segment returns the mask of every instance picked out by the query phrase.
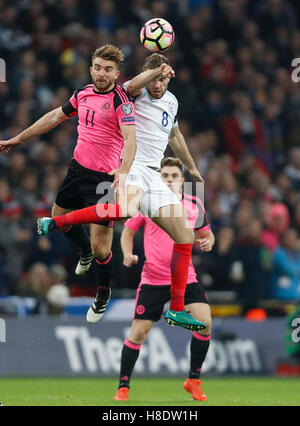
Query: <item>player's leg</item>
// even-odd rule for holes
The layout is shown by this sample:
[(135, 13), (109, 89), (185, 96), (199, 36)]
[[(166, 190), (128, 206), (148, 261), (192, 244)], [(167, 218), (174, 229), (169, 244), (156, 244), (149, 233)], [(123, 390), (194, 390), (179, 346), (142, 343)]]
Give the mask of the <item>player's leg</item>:
[[(129, 172), (125, 186), (125, 191), (117, 194), (116, 203), (111, 201), (110, 197), (106, 197), (106, 203), (99, 202), (99, 197), (93, 202), (89, 202), (87, 207), (77, 210), (65, 215), (49, 218), (43, 218), (38, 220), (38, 233), (42, 234), (46, 234), (65, 227), (66, 226), (82, 224), (100, 223), (108, 221), (115, 221), (122, 220), (134, 216), (138, 209), (143, 191), (145, 191), (145, 187), (144, 176), (147, 172), (147, 167), (133, 166), (132, 167)], [(106, 178), (108, 181), (114, 177), (107, 175)]]
[(209, 348), (212, 322), (210, 308), (207, 302), (207, 299), (203, 290), (199, 283), (188, 284), (186, 292), (185, 299), (187, 303), (185, 306), (187, 310), (191, 312), (191, 315), (200, 321), (206, 323), (206, 329), (199, 332), (194, 332), (191, 340), (190, 349), (190, 368), (188, 377), (184, 384), (184, 389), (192, 394), (193, 399), (204, 401), (207, 399), (201, 387), (202, 383), (200, 380), (202, 366), (206, 357)]
[(161, 317), (165, 303), (170, 299), (170, 287), (168, 284), (167, 286), (140, 284), (137, 293), (134, 314), (134, 318), (130, 332), (127, 338), (124, 342), (121, 358), (120, 377), (119, 387), (114, 399), (117, 400), (128, 400), (129, 388), (131, 376), (140, 352), (141, 346), (151, 329), (154, 322), (159, 320)]
[(90, 323), (97, 323), (103, 316), (109, 301), (111, 294), (110, 284), (112, 269), (112, 252), (111, 250), (113, 234), (113, 228), (107, 224), (105, 226), (92, 224), (90, 227), (91, 243), (92, 251), (96, 261), (96, 266), (99, 280), (98, 283), (98, 288), (95, 300), (87, 313), (86, 320)]
[(125, 187), (125, 192), (117, 197), (117, 203), (98, 203), (66, 214), (54, 216), (51, 218), (44, 218), (38, 219), (38, 233), (45, 235), (52, 232), (63, 229), (70, 226), (82, 224), (98, 224), (109, 221), (120, 221), (135, 215), (138, 210), (140, 198), (143, 190), (137, 186), (129, 185)]
[[(72, 225), (62, 228), (61, 230), (67, 238), (71, 241), (76, 243), (80, 248), (80, 258), (75, 271), (76, 275), (81, 275), (85, 273), (90, 267), (94, 257), (92, 252), (90, 243), (90, 239), (87, 233), (82, 225)], [(58, 205), (55, 202), (52, 209), (52, 216), (59, 216), (64, 215), (71, 212), (73, 210), (63, 208)]]
[(134, 319), (131, 328), (128, 338), (125, 339), (122, 350), (121, 355), (120, 374), (119, 385), (118, 390), (113, 400), (128, 400), (130, 383), (131, 376), (138, 358), (142, 344), (146, 338), (152, 327), (154, 321), (150, 320)]
[(170, 235), (174, 242), (171, 264), (171, 275), (172, 279), (170, 308), (166, 315), (166, 320), (169, 325), (178, 325), (191, 330), (199, 330), (205, 328), (205, 324), (196, 320), (184, 310), (184, 297), (188, 275), (188, 271), (194, 238), (194, 234), (191, 228), (181, 203), (176, 203), (159, 208), (157, 214), (153, 217), (153, 221)]
[[(86, 178), (86, 173), (82, 171), (82, 168), (77, 164), (75, 160), (72, 160), (69, 165), (67, 174), (60, 186), (52, 209), (52, 217), (62, 217), (66, 214), (70, 214), (73, 210), (79, 209), (85, 206), (82, 194), (81, 182)], [(62, 230), (68, 239), (78, 244), (80, 248), (80, 259), (75, 271), (79, 275), (85, 273), (89, 268), (92, 262), (93, 258), (91, 251), (89, 235), (85, 231), (83, 227), (79, 225), (80, 226), (67, 226), (62, 228)], [(47, 234), (49, 227), (54, 220), (50, 218), (42, 218), (38, 220), (38, 233)]]

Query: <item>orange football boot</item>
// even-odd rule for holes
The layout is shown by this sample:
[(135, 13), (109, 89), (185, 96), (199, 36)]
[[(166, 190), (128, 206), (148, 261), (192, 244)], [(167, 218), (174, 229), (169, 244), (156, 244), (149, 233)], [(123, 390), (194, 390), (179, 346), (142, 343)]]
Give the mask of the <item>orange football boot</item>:
[(205, 394), (203, 392), (201, 388), (201, 384), (204, 382), (202, 382), (198, 379), (192, 379), (188, 378), (184, 383), (184, 388), (186, 391), (191, 393), (194, 400), (205, 401), (207, 400), (207, 398)]
[(117, 401), (128, 401), (129, 393), (129, 388), (125, 387), (120, 387), (122, 388), (119, 388), (114, 398), (113, 399)]

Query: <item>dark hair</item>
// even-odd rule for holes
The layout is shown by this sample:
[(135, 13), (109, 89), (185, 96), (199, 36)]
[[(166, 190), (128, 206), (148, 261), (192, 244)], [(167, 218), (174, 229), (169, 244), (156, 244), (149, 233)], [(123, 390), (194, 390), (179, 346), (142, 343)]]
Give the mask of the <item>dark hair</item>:
[(168, 58), (167, 58), (161, 54), (155, 53), (151, 54), (153, 55), (148, 56), (145, 60), (143, 68), (143, 70), (152, 69), (160, 67), (161, 65), (165, 63), (165, 64), (169, 65), (169, 63)]
[(164, 166), (177, 167), (181, 170), (182, 176), (184, 176), (184, 169), (183, 164), (180, 159), (173, 157), (165, 157), (161, 162), (161, 168), (166, 167)]
[(108, 44), (101, 47), (97, 48), (94, 52), (92, 56), (92, 64), (94, 60), (94, 59), (99, 57), (105, 60), (109, 60), (114, 61), (117, 65), (117, 67), (124, 58), (124, 55), (122, 51), (114, 45)]

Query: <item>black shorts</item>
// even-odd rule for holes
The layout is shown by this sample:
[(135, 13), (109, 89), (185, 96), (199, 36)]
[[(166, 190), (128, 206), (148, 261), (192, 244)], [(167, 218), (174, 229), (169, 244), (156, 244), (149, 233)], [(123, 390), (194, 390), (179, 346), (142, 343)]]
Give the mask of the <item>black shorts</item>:
[[(110, 188), (111, 183), (113, 182), (114, 178), (106, 173), (99, 172), (88, 169), (82, 166), (73, 158), (68, 169), (67, 175), (59, 188), (55, 202), (60, 207), (66, 209), (77, 210), (97, 204), (100, 200), (105, 203), (115, 203), (114, 188)], [(112, 226), (113, 222), (107, 221), (100, 224), (104, 226)]]
[[(154, 285), (142, 284), (139, 288), (137, 293), (134, 316), (134, 319), (140, 319), (158, 321), (161, 317), (165, 303), (170, 300), (170, 285)], [(187, 285), (185, 295), (185, 305), (193, 303), (204, 303), (208, 304), (207, 296), (202, 286), (198, 283), (192, 283)]]

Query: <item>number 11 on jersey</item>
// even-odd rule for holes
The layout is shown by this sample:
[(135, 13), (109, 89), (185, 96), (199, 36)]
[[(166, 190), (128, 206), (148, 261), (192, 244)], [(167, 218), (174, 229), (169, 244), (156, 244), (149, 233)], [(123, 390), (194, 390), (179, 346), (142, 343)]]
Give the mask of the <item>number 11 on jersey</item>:
[[(94, 125), (94, 119), (95, 111), (92, 111), (91, 124), (92, 128)], [(85, 117), (86, 122), (86, 126), (88, 126), (88, 118), (90, 111), (91, 110), (87, 109), (86, 118)]]

